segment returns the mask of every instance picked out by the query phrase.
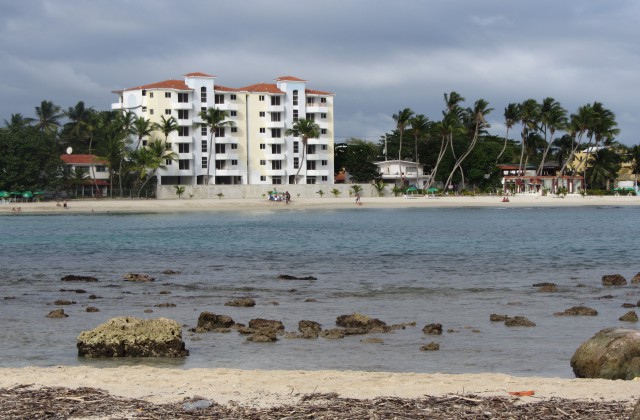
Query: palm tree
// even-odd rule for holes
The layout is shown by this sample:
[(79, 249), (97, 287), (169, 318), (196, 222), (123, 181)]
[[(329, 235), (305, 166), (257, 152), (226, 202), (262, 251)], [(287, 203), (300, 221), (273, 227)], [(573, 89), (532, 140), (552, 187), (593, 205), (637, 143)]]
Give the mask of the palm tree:
[(133, 152), (134, 161), (136, 164), (136, 169), (140, 171), (140, 180), (144, 179), (137, 193), (138, 197), (140, 197), (141, 192), (149, 181), (154, 177), (159, 169), (166, 169), (166, 161), (173, 161), (179, 156), (174, 152), (166, 148), (166, 144), (160, 140), (156, 140), (148, 143), (147, 147), (141, 148)]
[[(493, 109), (488, 107), (488, 102), (482, 99), (478, 99), (475, 103), (473, 109), (467, 109), (468, 120), (473, 123), (473, 136), (466, 151), (457, 159), (445, 184), (445, 185), (449, 185), (456, 170), (462, 165), (463, 161), (467, 158), (474, 148), (478, 140), (481, 131), (489, 127), (489, 125), (486, 121), (486, 117)], [(463, 179), (463, 187), (464, 185), (464, 177)]]
[[(202, 126), (207, 127), (210, 133), (210, 139), (208, 151), (207, 170), (206, 184), (209, 184), (210, 171), (211, 167), (216, 163), (211, 161), (212, 153), (215, 153), (215, 139), (217, 136), (219, 130), (227, 126), (233, 126), (233, 122), (225, 119), (228, 118), (228, 112), (217, 108), (210, 107), (205, 111), (201, 111), (199, 115), (203, 122), (199, 124)], [(215, 170), (214, 172), (214, 185), (215, 183)]]
[(525, 151), (527, 148), (526, 142), (530, 132), (534, 132), (538, 130), (538, 124), (540, 116), (540, 105), (533, 99), (528, 99), (518, 105), (518, 113), (519, 121), (522, 126), (521, 137), (522, 141), (521, 148), (521, 153), (518, 170), (518, 176), (523, 177), (526, 166), (523, 170), (522, 166), (525, 155)]
[(166, 144), (169, 135), (173, 132), (178, 130), (178, 124), (176, 119), (172, 115), (168, 119), (163, 115), (161, 119), (160, 123), (153, 123), (153, 129), (161, 131), (164, 135)]
[(320, 128), (314, 121), (305, 119), (300, 119), (293, 123), (292, 128), (286, 130), (285, 135), (287, 136), (291, 136), (300, 138), (302, 149), (302, 157), (297, 171), (295, 177), (295, 183), (297, 184), (300, 171), (304, 164), (306, 155), (307, 145), (308, 138), (318, 138), (320, 134)]
[(503, 147), (496, 159), (496, 165), (502, 156), (506, 149), (508, 139), (508, 135), (510, 130), (519, 120), (519, 109), (518, 104), (514, 103), (509, 103), (504, 110), (504, 114), (506, 130)]
[[(541, 127), (544, 134), (544, 140), (548, 143), (544, 150), (540, 164), (537, 171), (537, 175), (541, 175), (547, 155), (553, 143), (553, 138), (557, 129), (565, 129), (568, 122), (567, 115), (567, 111), (563, 108), (559, 102), (552, 98), (548, 97), (543, 100), (540, 111), (540, 117)], [(549, 133), (550, 138), (547, 138), (547, 133)]]
[(127, 110), (127, 111), (119, 115), (118, 119), (122, 133), (124, 141), (122, 145), (123, 146), (122, 150), (120, 154), (120, 160), (118, 168), (118, 175), (120, 195), (121, 199), (123, 196), (122, 174), (123, 170), (125, 155), (127, 145), (131, 143), (130, 136), (134, 134), (134, 130), (133, 126), (136, 119), (135, 113), (131, 111)]
[(410, 108), (406, 108), (399, 111), (398, 114), (394, 114), (393, 118), (396, 123), (396, 127), (398, 131), (399, 135), (399, 151), (398, 160), (402, 160), (401, 159), (403, 135), (405, 129), (407, 128), (414, 113)]
[(133, 134), (137, 136), (138, 140), (135, 149), (139, 149), (141, 143), (143, 138), (149, 136), (154, 131), (153, 125), (151, 121), (141, 116), (135, 118), (132, 125), (132, 130)]
[(12, 129), (20, 129), (24, 128), (30, 124), (33, 119), (29, 118), (25, 118), (19, 113), (15, 113), (11, 114), (10, 121), (4, 120), (5, 128)]
[(60, 125), (59, 120), (63, 115), (59, 106), (55, 105), (50, 101), (43, 100), (40, 106), (36, 107), (36, 117), (34, 120), (36, 128), (42, 132), (52, 133), (56, 133)]
[(589, 128), (593, 125), (594, 113), (591, 104), (587, 104), (579, 107), (577, 113), (571, 115), (569, 124), (570, 134), (573, 141), (572, 143), (572, 147), (567, 157), (558, 174), (558, 178), (563, 175), (569, 162), (571, 162), (575, 154), (581, 146), (584, 135), (589, 132)]
[(419, 114), (412, 117), (409, 122), (414, 136), (414, 143), (415, 149), (414, 160), (416, 163), (416, 187), (418, 187), (418, 175), (417, 166), (419, 165), (418, 146), (418, 139), (424, 135), (425, 135), (429, 127), (430, 123), (429, 119), (425, 115)]

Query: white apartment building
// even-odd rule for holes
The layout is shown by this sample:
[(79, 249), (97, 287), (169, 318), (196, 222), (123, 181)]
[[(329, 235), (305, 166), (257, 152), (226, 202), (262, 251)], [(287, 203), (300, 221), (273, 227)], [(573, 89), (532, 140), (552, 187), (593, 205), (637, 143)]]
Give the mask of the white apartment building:
[[(189, 73), (181, 80), (171, 80), (115, 91), (119, 99), (111, 108), (115, 110), (131, 111), (159, 124), (162, 116), (175, 118), (179, 125), (178, 131), (170, 134), (167, 140), (168, 146), (178, 155), (178, 159), (167, 163), (166, 169), (157, 171), (159, 185), (249, 184), (255, 185), (290, 184), (333, 184), (334, 156), (333, 93), (307, 89), (307, 81), (290, 76), (277, 78), (274, 83), (260, 83), (234, 89), (215, 84), (216, 77), (201, 73)], [(202, 127), (199, 113), (211, 107), (227, 111), (233, 126), (219, 130), (214, 137), (211, 158), (212, 162), (208, 162), (210, 137), (207, 127)], [(313, 120), (320, 128), (320, 138), (308, 139), (305, 160), (303, 164), (301, 139), (284, 134), (296, 120), (303, 118)], [(164, 134), (156, 130), (149, 140), (164, 139)], [(295, 175), (300, 169), (297, 181)]]

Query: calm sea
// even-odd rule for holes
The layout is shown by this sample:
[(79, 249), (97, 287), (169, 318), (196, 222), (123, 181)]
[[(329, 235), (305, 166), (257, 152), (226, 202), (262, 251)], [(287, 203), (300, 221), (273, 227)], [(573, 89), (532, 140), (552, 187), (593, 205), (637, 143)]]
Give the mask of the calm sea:
[[(636, 285), (609, 289), (600, 285), (603, 274), (620, 273), (630, 280), (640, 269), (638, 240), (640, 207), (562, 208), (497, 208), (421, 209), (356, 209), (305, 211), (284, 208), (232, 213), (39, 215), (13, 214), (0, 217), (0, 367), (90, 364), (97, 366), (141, 364), (190, 368), (201, 367), (463, 373), (498, 372), (517, 375), (574, 376), (568, 363), (576, 348), (600, 329), (613, 326), (636, 327), (618, 320), (627, 310), (620, 305), (640, 299)], [(115, 316), (170, 317), (184, 325), (183, 336), (191, 355), (183, 360), (87, 360), (76, 358), (76, 336)], [(236, 333), (188, 333), (204, 310), (226, 315), (243, 324), (254, 318), (281, 319), (288, 331), (296, 331), (299, 319), (319, 321), (325, 329), (334, 327), (336, 316), (359, 312), (392, 324), (416, 321), (417, 326), (375, 336), (384, 339), (384, 344), (362, 344), (360, 335), (338, 340), (281, 339), (273, 344), (251, 343)], [(491, 313), (525, 316), (538, 325), (532, 328), (511, 328), (488, 321)], [(555, 317), (553, 313), (582, 304), (598, 310), (597, 317)], [(64, 308), (68, 319), (45, 319), (59, 298), (77, 302)], [(122, 276), (130, 272), (150, 274), (156, 282), (141, 284), (122, 281)], [(253, 297), (258, 304), (252, 308), (227, 307), (225, 302), (238, 297)], [(96, 276), (98, 283), (70, 283), (59, 280), (69, 274)], [(421, 330), (426, 324), (438, 322), (448, 331), (441, 336), (425, 336)], [(542, 282), (557, 283), (558, 293), (541, 293), (531, 285)], [(316, 281), (278, 280), (280, 274), (317, 277)], [(434, 340), (440, 344), (439, 352), (421, 352), (420, 346)], [(86, 306), (97, 306), (101, 312), (87, 313)], [(167, 269), (180, 272), (175, 276), (161, 273)], [(83, 289), (88, 293), (76, 293), (68, 289)], [(154, 306), (171, 302), (175, 307)]]

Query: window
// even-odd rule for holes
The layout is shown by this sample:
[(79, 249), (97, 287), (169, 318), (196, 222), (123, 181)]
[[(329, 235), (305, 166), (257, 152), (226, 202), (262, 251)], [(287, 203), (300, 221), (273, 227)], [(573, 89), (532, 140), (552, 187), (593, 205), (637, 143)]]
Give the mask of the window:
[(314, 176), (308, 176), (306, 182), (308, 184), (316, 184), (316, 177)]
[(189, 153), (190, 151), (190, 144), (188, 143), (178, 143), (178, 152), (181, 153)]
[(292, 101), (293, 99), (293, 105), (296, 106), (298, 105), (298, 90), (293, 90), (293, 96)]
[(203, 136), (207, 136), (208, 134), (207, 127), (205, 126), (201, 126), (201, 135)]
[(326, 97), (322, 97), (321, 99), (320, 97), (320, 102), (324, 104), (328, 103), (327, 102), (327, 98)]
[(207, 152), (208, 148), (208, 145), (206, 140), (202, 140), (201, 143), (201, 151), (203, 152)]
[(170, 92), (165, 92), (165, 98), (170, 98), (172, 97), (172, 93)]
[(277, 122), (281, 121), (281, 113), (277, 112), (271, 112), (271, 121), (273, 122)]
[(106, 172), (107, 170), (106, 166), (102, 165), (97, 165), (96, 168), (96, 172)]
[(328, 146), (326, 145), (321, 145), (320, 148), (321, 146), (321, 150), (325, 151), (328, 150)]
[(170, 159), (165, 159), (165, 165), (169, 166), (172, 165), (172, 160)]
[(207, 107), (203, 106), (202, 108), (201, 106), (201, 112), (202, 112), (206, 113), (207, 111)]
[(294, 141), (293, 144), (293, 153), (299, 153), (299, 143), (298, 141)]
[(189, 111), (187, 110), (178, 110), (178, 119), (184, 120), (185, 119), (189, 119)]
[(146, 112), (147, 111), (147, 107), (145, 106), (142, 107), (142, 112)]
[(260, 181), (264, 182), (265, 180), (266, 182), (266, 176), (260, 176)]
[(166, 143), (165, 144), (165, 150), (171, 150), (172, 148), (172, 144), (168, 142)]
[(306, 113), (306, 114), (305, 118), (310, 121), (315, 121), (315, 115), (312, 113)]
[(316, 161), (314, 160), (310, 160), (312, 161), (307, 161), (307, 170), (316, 170)]
[(215, 132), (215, 137), (225, 137), (225, 128), (223, 127), (218, 127)]
[(266, 147), (265, 143), (260, 143), (259, 148), (259, 149), (264, 150), (266, 149)]
[(293, 110), (293, 121), (298, 121), (299, 117), (298, 114), (298, 110)]
[(321, 165), (323, 166), (327, 166), (328, 162), (327, 160), (321, 160)]
[(230, 94), (230, 100), (234, 101), (238, 99), (237, 98), (236, 94)]
[(207, 157), (202, 157), (202, 168), (207, 168), (208, 164), (207, 159)]
[(259, 112), (259, 117), (265, 117), (266, 113), (262, 111)]
[(147, 140), (143, 140), (142, 143), (143, 146), (147, 146)]
[(143, 95), (141, 96), (146, 96), (146, 90), (143, 89), (141, 93)]
[(232, 132), (230, 133), (236, 133), (238, 132), (238, 128), (236, 126), (232, 126), (230, 131)]
[(231, 165), (233, 166), (237, 166), (238, 164), (238, 160), (231, 160)]
[(272, 145), (271, 146), (271, 153), (274, 154), (281, 154), (281, 145), (279, 144), (274, 144)]
[(238, 144), (233, 143), (232, 145), (231, 143), (231, 149), (233, 150), (237, 150), (238, 148)]
[(177, 132), (178, 130), (178, 136), (184, 137), (189, 136), (189, 127), (181, 126), (179, 126)]
[(225, 144), (216, 144), (215, 147), (215, 152), (218, 154), (225, 154), (226, 152), (226, 148)]
[(280, 96), (271, 96), (271, 105), (274, 106), (279, 106), (280, 104)]
[(280, 138), (281, 136), (281, 129), (279, 128), (273, 128), (275, 129), (271, 129), (271, 137), (274, 138)]
[(178, 162), (179, 169), (182, 170), (189, 170), (190, 168), (189, 160), (187, 159), (180, 159)]
[(153, 98), (153, 92), (149, 92), (149, 98)]
[(294, 169), (298, 169), (299, 167), (299, 157), (294, 157), (293, 160), (293, 167)]
[(323, 128), (321, 130), (321, 134), (324, 135), (328, 134), (327, 133), (327, 129)]
[(150, 109), (149, 111), (150, 115), (154, 115), (154, 109)]
[(307, 102), (306, 100), (307, 105), (313, 105), (314, 103), (314, 98), (312, 97), (307, 97)]
[(310, 154), (315, 154), (316, 152), (316, 146), (314, 145), (307, 145), (307, 153)]
[(181, 103), (188, 103), (188, 93), (183, 93), (179, 92), (178, 95), (178, 102)]
[(215, 94), (215, 104), (224, 104), (224, 94)]
[(271, 161), (271, 169), (274, 170), (281, 170), (282, 168), (282, 161), (278, 160), (273, 160), (275, 161)]
[(237, 115), (237, 111), (233, 110), (231, 110), (229, 115), (232, 117), (236, 117)]
[(171, 115), (172, 111), (171, 113), (171, 109), (165, 109), (165, 115)]
[(326, 176), (322, 176), (321, 179), (323, 181), (328, 181), (328, 177)]
[(263, 101), (265, 100), (265, 96), (263, 95), (259, 95), (259, 101)]
[(277, 185), (283, 184), (282, 183), (282, 178), (278, 176), (274, 176), (273, 178), (272, 176), (272, 184)]
[(200, 100), (202, 103), (206, 103), (207, 101), (207, 91), (205, 86), (201, 87)]
[(266, 164), (266, 160), (260, 160), (260, 164), (261, 166), (265, 166)]
[(217, 170), (221, 170), (226, 169), (226, 162), (223, 160), (216, 160), (216, 164), (215, 165)]
[(259, 131), (261, 133), (266, 133), (266, 129), (264, 128), (260, 128)]
[(327, 117), (327, 113), (321, 113), (321, 119), (326, 119)]

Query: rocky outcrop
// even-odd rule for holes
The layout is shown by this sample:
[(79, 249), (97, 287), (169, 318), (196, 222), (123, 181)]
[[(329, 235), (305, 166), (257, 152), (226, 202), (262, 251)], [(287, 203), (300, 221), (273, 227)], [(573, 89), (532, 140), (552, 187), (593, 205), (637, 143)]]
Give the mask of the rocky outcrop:
[(89, 276), (68, 275), (61, 278), (62, 281), (66, 281), (70, 282), (74, 281), (91, 282), (97, 282), (98, 280), (97, 278)]
[(124, 281), (137, 282), (151, 282), (155, 281), (155, 278), (150, 276), (150, 275), (138, 273), (128, 273), (123, 276)]
[(547, 282), (541, 282), (543, 283), (539, 283), (533, 284), (533, 287), (537, 287), (539, 292), (557, 292), (558, 290), (557, 285), (553, 283)]
[(627, 280), (620, 274), (609, 274), (611, 275), (606, 275), (602, 276), (602, 284), (605, 286), (618, 286), (625, 285), (627, 284)]
[(514, 316), (516, 317), (511, 317), (506, 320), (505, 321), (505, 325), (509, 327), (535, 327), (536, 325), (535, 323), (522, 316)]
[(209, 312), (202, 312), (198, 318), (196, 332), (201, 332), (212, 331), (222, 329), (226, 329), (230, 328), (235, 325), (234, 321), (231, 317), (224, 315), (219, 315)]
[(554, 313), (554, 316), (595, 316), (599, 313), (594, 309), (584, 306), (576, 306), (565, 310), (564, 312), (560, 312)]
[(321, 325), (315, 321), (305, 320), (301, 320), (298, 324), (298, 329), (302, 338), (317, 338), (322, 330)]
[(270, 320), (258, 318), (257, 319), (253, 319), (249, 321), (248, 326), (251, 329), (255, 331), (262, 330), (268, 330), (272, 331), (276, 333), (285, 330), (284, 326), (282, 322), (277, 320)]
[(250, 298), (238, 298), (240, 299), (235, 299), (231, 301), (226, 302), (224, 306), (241, 307), (254, 307), (256, 304), (255, 300)]
[(492, 314), (490, 316), (490, 321), (493, 322), (502, 322), (506, 321), (509, 317), (508, 315)]
[(439, 343), (433, 342), (428, 343), (428, 344), (421, 346), (420, 350), (423, 351), (437, 351), (441, 348), (440, 347)]
[(634, 284), (640, 283), (640, 273), (638, 273), (632, 278), (631, 283)]
[(620, 321), (629, 322), (637, 322), (638, 320), (638, 316), (636, 312), (634, 311), (629, 311), (619, 318)]
[(86, 312), (91, 313), (101, 312), (100, 311), (97, 307), (92, 306), (88, 306), (86, 309)]
[(65, 314), (64, 310), (62, 309), (58, 309), (50, 311), (48, 315), (46, 315), (46, 318), (65, 318), (69, 316), (70, 315)]
[(166, 275), (176, 275), (180, 273), (181, 272), (170, 269), (167, 269), (162, 272), (162, 273)]
[(570, 364), (576, 377), (583, 378), (622, 379), (629, 380), (640, 376), (640, 331), (620, 328), (608, 328), (598, 332), (578, 348), (571, 359)]
[(283, 274), (282, 274), (278, 276), (278, 279), (285, 280), (317, 280), (317, 278), (313, 276), (309, 276), (299, 277), (291, 275)]
[(189, 354), (182, 339), (181, 327), (176, 321), (164, 318), (152, 319), (140, 319), (132, 317), (119, 317), (110, 320), (92, 330), (82, 332), (77, 339), (78, 356), (91, 358), (114, 357), (183, 357)]
[(439, 323), (433, 323), (425, 326), (422, 330), (424, 334), (435, 335), (441, 335), (443, 330), (442, 325)]
[(76, 301), (67, 300), (61, 299), (54, 301), (54, 305), (61, 306), (65, 306), (69, 305), (76, 304)]
[(363, 328), (369, 331), (374, 330), (385, 331), (387, 326), (386, 323), (378, 319), (369, 317), (358, 313), (356, 313), (349, 315), (342, 315), (336, 318), (336, 325), (340, 327), (347, 328)]
[(340, 339), (345, 337), (345, 330), (340, 328), (331, 328), (333, 329), (329, 329), (320, 331), (319, 335), (324, 338), (329, 339)]
[(273, 330), (265, 329), (255, 331), (255, 332), (247, 338), (247, 341), (264, 343), (273, 342), (277, 341), (276, 332)]

